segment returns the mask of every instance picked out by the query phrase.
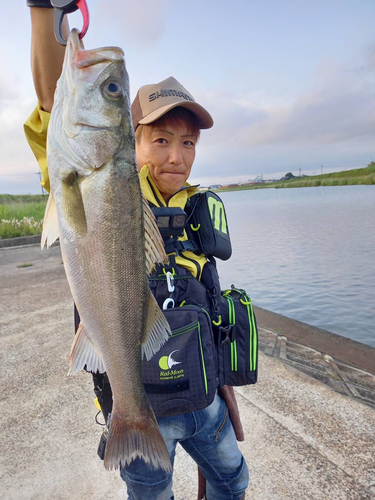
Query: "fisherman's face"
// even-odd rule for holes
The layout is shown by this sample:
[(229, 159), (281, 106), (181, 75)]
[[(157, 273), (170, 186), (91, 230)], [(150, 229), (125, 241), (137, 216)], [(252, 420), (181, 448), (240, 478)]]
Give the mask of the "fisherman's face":
[(173, 127), (169, 124), (160, 128), (154, 127), (148, 134), (144, 133), (136, 143), (136, 153), (138, 168), (140, 169), (147, 163), (151, 177), (166, 202), (174, 194), (182, 188), (189, 177), (195, 157), (195, 149), (197, 141), (197, 136), (191, 133), (186, 126)]

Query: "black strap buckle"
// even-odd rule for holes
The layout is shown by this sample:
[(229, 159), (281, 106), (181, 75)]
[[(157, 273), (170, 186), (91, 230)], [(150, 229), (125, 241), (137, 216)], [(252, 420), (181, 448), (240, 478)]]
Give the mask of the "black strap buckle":
[[(232, 343), (234, 334), (234, 329), (235, 325), (232, 324), (225, 327), (220, 326), (219, 329), (219, 343), (220, 345)], [(223, 338), (224, 336), (225, 334), (225, 338)]]
[(194, 241), (191, 240), (179, 241), (176, 239), (178, 238), (174, 239), (171, 238), (169, 239), (164, 240), (166, 252), (168, 254), (174, 252), (178, 255), (182, 252), (189, 251), (199, 251), (200, 249), (199, 245)]

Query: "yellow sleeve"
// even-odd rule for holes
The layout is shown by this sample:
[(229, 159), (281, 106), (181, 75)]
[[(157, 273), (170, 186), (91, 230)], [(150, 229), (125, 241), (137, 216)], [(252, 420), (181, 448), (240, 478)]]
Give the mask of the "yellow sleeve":
[(46, 149), (47, 131), (50, 118), (50, 113), (47, 112), (41, 109), (40, 102), (33, 111), (27, 120), (24, 125), (24, 131), (28, 142), (38, 162), (42, 175), (42, 179), (41, 184), (46, 191), (50, 192), (50, 186), (48, 170)]

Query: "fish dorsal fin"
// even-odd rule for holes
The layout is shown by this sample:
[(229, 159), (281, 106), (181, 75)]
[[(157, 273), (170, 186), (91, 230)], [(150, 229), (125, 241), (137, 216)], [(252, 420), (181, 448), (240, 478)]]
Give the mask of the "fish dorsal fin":
[(70, 367), (67, 375), (73, 375), (83, 369), (86, 366), (87, 371), (103, 373), (106, 371), (101, 357), (95, 348), (91, 340), (83, 326), (80, 324), (77, 331), (71, 350), (69, 357), (70, 363)]
[(56, 241), (59, 236), (58, 221), (56, 205), (55, 201), (54, 196), (50, 193), (47, 204), (44, 217), (43, 224), (43, 228), (41, 240), (41, 248), (43, 249), (46, 243), (48, 248)]
[(164, 243), (157, 226), (154, 215), (144, 195), (142, 193), (143, 209), (144, 216), (145, 238), (146, 266), (147, 275), (154, 269), (156, 263), (166, 263), (168, 259), (165, 252)]
[(160, 347), (167, 341), (171, 332), (169, 324), (159, 307), (150, 290), (149, 295), (148, 313), (145, 333), (141, 343), (142, 357), (145, 356), (148, 361), (154, 354), (159, 351)]

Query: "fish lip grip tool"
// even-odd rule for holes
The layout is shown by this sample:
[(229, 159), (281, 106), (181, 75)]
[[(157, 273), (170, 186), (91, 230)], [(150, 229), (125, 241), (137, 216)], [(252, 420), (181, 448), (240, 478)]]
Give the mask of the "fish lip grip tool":
[(51, 0), (51, 3), (54, 8), (54, 31), (56, 40), (62, 45), (66, 45), (67, 42), (64, 38), (62, 32), (62, 25), (64, 17), (67, 14), (72, 13), (79, 9), (81, 12), (83, 19), (83, 27), (79, 34), (79, 38), (82, 39), (87, 32), (89, 25), (89, 13), (87, 5), (86, 0)]

